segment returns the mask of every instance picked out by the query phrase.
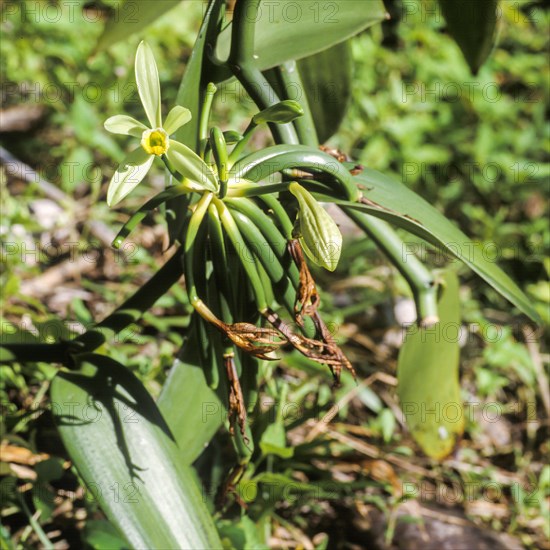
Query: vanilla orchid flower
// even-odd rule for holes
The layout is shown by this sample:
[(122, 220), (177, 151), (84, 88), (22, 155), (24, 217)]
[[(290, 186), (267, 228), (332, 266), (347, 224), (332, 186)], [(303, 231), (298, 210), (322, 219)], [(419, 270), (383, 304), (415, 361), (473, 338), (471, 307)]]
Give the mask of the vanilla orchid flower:
[(127, 155), (117, 169), (110, 182), (107, 195), (107, 204), (112, 207), (129, 194), (146, 176), (156, 156), (165, 159), (168, 167), (181, 175), (189, 185), (191, 191), (217, 191), (219, 184), (213, 171), (199, 156), (188, 147), (169, 137), (191, 119), (191, 111), (181, 106), (176, 106), (171, 110), (163, 123), (161, 113), (160, 83), (157, 66), (151, 48), (143, 40), (138, 46), (135, 62), (135, 73), (138, 92), (149, 123), (149, 127), (127, 115), (116, 115), (106, 120), (104, 125), (109, 132), (137, 137), (141, 139), (139, 147)]

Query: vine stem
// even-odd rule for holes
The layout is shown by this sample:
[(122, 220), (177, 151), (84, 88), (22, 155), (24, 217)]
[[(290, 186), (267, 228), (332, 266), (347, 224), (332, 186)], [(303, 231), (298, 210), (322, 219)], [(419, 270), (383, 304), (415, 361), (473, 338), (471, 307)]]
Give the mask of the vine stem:
[(438, 322), (437, 287), (434, 276), (416, 256), (408, 255), (404, 258), (405, 248), (404, 243), (390, 225), (386, 222), (352, 209), (343, 207), (344, 212), (368, 235), (385, 254), (409, 284), (414, 296), (420, 326), (431, 326)]
[[(255, 28), (261, 0), (238, 0), (236, 4), (232, 23), (233, 27), (230, 52), (228, 63), (233, 73), (241, 83), (259, 108), (264, 109), (273, 105), (280, 101), (277, 95), (263, 74), (256, 66), (254, 56)], [(270, 129), (277, 143), (298, 144), (299, 140), (293, 125), (289, 124), (270, 124)]]

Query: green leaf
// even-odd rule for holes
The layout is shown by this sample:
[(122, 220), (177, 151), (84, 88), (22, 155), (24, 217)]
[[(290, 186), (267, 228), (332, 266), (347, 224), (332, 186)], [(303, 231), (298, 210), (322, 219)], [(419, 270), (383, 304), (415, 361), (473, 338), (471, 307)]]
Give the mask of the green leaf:
[[(199, 151), (199, 133), (200, 109), (206, 85), (202, 79), (203, 60), (208, 28), (216, 3), (211, 2), (205, 15), (191, 54), (189, 59), (177, 94), (176, 103), (189, 109), (192, 117), (190, 121), (179, 129), (176, 133), (176, 139), (195, 151)], [(167, 211), (173, 214), (166, 217), (171, 245), (181, 234), (185, 218), (182, 214), (185, 210), (185, 199), (180, 197), (169, 201), (167, 205)]]
[(351, 99), (353, 63), (350, 44), (347, 40), (328, 49), (298, 61), (298, 67), (314, 122), (320, 144), (325, 142), (336, 133), (344, 117)]
[(108, 522), (104, 520), (87, 520), (84, 527), (83, 538), (85, 542), (95, 550), (124, 550), (128, 548), (128, 545), (124, 539), (122, 539), (116, 529)]
[[(430, 204), (403, 184), (374, 170), (364, 168), (361, 174), (353, 177), (363, 190), (364, 197), (370, 201), (368, 204), (357, 205), (348, 203), (344, 208), (357, 208), (399, 226), (424, 239), (435, 246), (448, 252), (452, 256), (461, 260), (515, 306), (539, 324), (540, 319), (530, 300), (503, 270), (493, 261), (481, 244), (468, 237), (448, 219)], [(404, 252), (404, 261), (408, 255), (420, 251), (419, 243), (412, 243)]]
[(35, 471), (38, 477), (41, 482), (49, 482), (55, 480), (60, 479), (64, 473), (63, 462), (59, 459), (54, 458), (50, 458), (38, 463), (37, 463), (35, 467)]
[(294, 448), (286, 446), (286, 432), (282, 422), (277, 421), (274, 423), (269, 425), (262, 435), (259, 446), (264, 455), (272, 454), (280, 457), (284, 459), (292, 457), (294, 453)]
[(41, 522), (48, 522), (57, 506), (55, 501), (56, 497), (52, 489), (50, 489), (45, 483), (41, 482), (33, 484), (32, 493), (32, 498), (33, 504), (37, 512), (40, 512), (40, 518)]
[(306, 189), (294, 182), (289, 185), (289, 191), (298, 199), (299, 207), (298, 219), (300, 228), (300, 240), (303, 248), (307, 255), (314, 263), (331, 271), (336, 270), (342, 249), (342, 236), (338, 227), (332, 218)]
[(191, 121), (180, 129), (176, 135), (176, 139), (196, 151), (199, 146), (199, 127), (201, 106), (207, 84), (204, 80), (203, 75), (203, 65), (205, 48), (207, 37), (207, 30), (211, 19), (215, 14), (216, 2), (211, 2), (205, 14), (196, 40), (191, 55), (189, 59), (181, 82), (179, 88), (176, 100), (176, 104), (184, 106), (190, 110), (192, 117)]
[(135, 77), (139, 95), (152, 129), (158, 128), (162, 127), (161, 108), (160, 82), (157, 65), (152, 51), (150, 47), (146, 42), (142, 41), (139, 45), (136, 53), (135, 64)]
[[(217, 548), (221, 546), (211, 517), (206, 508), (191, 468), (185, 464), (166, 423), (154, 401), (141, 382), (124, 366), (105, 356), (89, 354), (78, 357), (78, 371), (60, 372), (53, 381), (51, 389), (52, 410), (63, 441), (72, 461), (88, 487), (88, 498), (97, 500), (107, 517), (135, 548)], [(196, 431), (200, 425), (189, 423), (187, 428), (191, 433)]]
[(125, 0), (121, 3), (116, 3), (115, 6), (117, 10), (111, 19), (107, 22), (95, 48), (96, 52), (106, 49), (117, 42), (126, 39), (133, 34), (138, 32), (146, 27), (172, 8), (178, 4), (181, 0), (160, 0), (140, 2), (133, 0)]
[[(195, 326), (198, 320), (195, 312), (188, 339), (184, 345), (178, 359), (174, 362), (157, 402), (180, 448), (183, 462), (190, 465), (199, 456), (225, 419), (227, 412), (221, 401), (207, 383), (202, 362), (206, 360), (208, 354), (203, 350), (203, 346), (207, 346), (209, 342), (201, 342), (198, 338)], [(201, 429), (189, 430), (188, 426), (195, 426)]]
[(395, 431), (396, 421), (393, 411), (390, 409), (384, 408), (380, 413), (377, 419), (377, 421), (380, 426), (382, 437), (385, 443), (389, 443), (391, 440)]
[(302, 107), (297, 101), (291, 100), (284, 100), (263, 110), (256, 114), (252, 119), (255, 124), (272, 123), (282, 124), (291, 122), (305, 113)]
[(144, 178), (148, 172), (154, 159), (154, 155), (150, 155), (140, 146), (129, 154), (118, 167), (110, 182), (107, 195), (107, 205), (114, 206), (129, 194)]
[(438, 0), (447, 24), (447, 28), (449, 33), (457, 43), (473, 73), (476, 74), (491, 52), (496, 37), (495, 28), (496, 30), (498, 0)]
[[(280, 65), (286, 61), (307, 57), (342, 42), (388, 17), (382, 1), (372, 0), (361, 2), (346, 0), (336, 0), (329, 2), (320, 2), (316, 0), (301, 0), (297, 2), (290, 0), (282, 0), (268, 4), (261, 4), (256, 25), (256, 39), (254, 53), (255, 64), (261, 71)], [(228, 25), (220, 34), (216, 47), (216, 57), (223, 61), (229, 57), (232, 25)]]
[(440, 460), (451, 452), (457, 439), (464, 432), (464, 411), (460, 393), (459, 374), (459, 346), (460, 322), (459, 285), (455, 274), (449, 271), (444, 278), (444, 289), (438, 306), (440, 321), (435, 326), (428, 328), (411, 327), (407, 333), (405, 341), (400, 351), (398, 361), (398, 393), (402, 410), (408, 426), (414, 438), (427, 456)]
[(259, 525), (253, 521), (246, 515), (242, 515), (238, 520), (222, 520), (220, 523), (220, 534), (226, 544), (223, 548), (233, 548), (247, 550), (269, 550), (269, 546), (265, 544), (261, 535), (261, 531)]

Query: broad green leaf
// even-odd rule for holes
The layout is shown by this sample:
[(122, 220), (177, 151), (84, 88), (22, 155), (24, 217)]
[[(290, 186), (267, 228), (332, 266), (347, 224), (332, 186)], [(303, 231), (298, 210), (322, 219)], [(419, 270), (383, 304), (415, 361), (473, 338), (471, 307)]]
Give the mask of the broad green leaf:
[[(195, 151), (199, 151), (199, 133), (200, 111), (206, 85), (203, 79), (203, 60), (208, 28), (217, 3), (212, 0), (206, 12), (191, 54), (189, 59), (177, 94), (176, 103), (190, 110), (192, 119), (176, 131), (176, 139)], [(167, 216), (167, 222), (170, 241), (172, 244), (181, 234), (185, 219), (182, 213), (186, 209), (185, 199), (180, 197), (167, 202), (167, 209), (172, 215)]]
[(150, 47), (146, 42), (142, 41), (139, 45), (136, 53), (135, 64), (135, 77), (139, 95), (143, 106), (152, 129), (159, 128), (162, 126), (161, 112), (161, 106), (160, 83), (157, 65), (152, 51)]
[[(361, 173), (348, 181), (347, 177), (342, 171), (347, 164), (338, 163), (333, 159), (327, 161), (327, 155), (310, 148), (297, 145), (291, 147), (278, 145), (249, 155), (235, 164), (231, 171), (236, 178), (244, 178), (258, 182), (285, 168), (294, 167), (311, 168), (315, 170), (325, 167), (326, 171), (341, 178), (342, 189), (349, 197), (359, 191), (363, 194), (362, 202), (355, 202), (334, 198), (334, 193), (322, 191), (318, 184), (312, 191), (319, 200), (327, 200), (339, 205), (346, 212), (358, 210), (387, 221), (409, 231), (464, 262), (502, 295), (537, 323), (542, 322), (531, 302), (510, 278), (497, 265), (488, 251), (481, 244), (470, 239), (448, 219), (430, 204), (400, 182), (371, 169), (363, 168)], [(405, 247), (403, 254), (405, 261), (407, 256), (420, 251), (420, 244), (412, 243), (410, 247)]]
[(300, 230), (300, 242), (307, 255), (314, 263), (331, 271), (336, 270), (342, 249), (342, 236), (338, 227), (332, 218), (306, 189), (294, 182), (289, 185), (289, 191), (297, 198), (299, 205), (298, 219)]
[(284, 426), (281, 422), (276, 422), (269, 425), (262, 435), (259, 445), (262, 452), (265, 456), (270, 454), (284, 458), (289, 458), (293, 456), (295, 448), (286, 446), (286, 434)]
[(449, 271), (444, 278), (443, 291), (438, 307), (441, 321), (429, 328), (420, 328), (415, 325), (408, 330), (405, 341), (400, 351), (398, 361), (398, 394), (402, 411), (411, 433), (426, 455), (441, 460), (451, 452), (457, 439), (461, 436), (464, 430), (464, 411), (460, 393), (459, 374), (459, 351), (460, 319), (459, 286), (457, 276)]
[(449, 33), (457, 43), (473, 73), (477, 72), (490, 54), (495, 40), (497, 17), (498, 0), (438, 0), (447, 24), (447, 28)]
[(191, 121), (187, 124), (180, 128), (176, 135), (176, 139), (194, 150), (198, 150), (199, 142), (198, 128), (199, 128), (201, 106), (205, 90), (208, 83), (203, 76), (203, 65), (205, 48), (207, 37), (207, 30), (213, 17), (217, 17), (220, 0), (211, 1), (205, 14), (196, 40), (191, 55), (189, 59), (177, 94), (176, 103), (185, 107), (190, 110), (192, 117)]
[(144, 178), (148, 172), (154, 159), (154, 155), (150, 155), (140, 146), (129, 154), (121, 163), (118, 167), (110, 182), (107, 195), (107, 205), (114, 206), (129, 194)]
[[(438, 248), (461, 260), (514, 305), (538, 324), (540, 319), (530, 300), (496, 263), (490, 253), (481, 244), (466, 236), (462, 231), (430, 204), (403, 184), (374, 170), (364, 168), (361, 174), (353, 178), (362, 189), (364, 196), (370, 203), (355, 206), (348, 203), (342, 208), (357, 208), (405, 229), (429, 242)], [(414, 243), (404, 251), (404, 258), (419, 251), (420, 244)]]
[(96, 51), (100, 51), (109, 47), (118, 41), (125, 40), (131, 35), (140, 31), (153, 22), (169, 10), (178, 4), (182, 0), (163, 0), (145, 1), (126, 0), (115, 3), (116, 11), (111, 18), (106, 24), (102, 34), (99, 39), (96, 47)]
[[(105, 356), (89, 354), (80, 356), (77, 371), (61, 371), (53, 381), (51, 389), (52, 410), (64, 444), (75, 466), (87, 485), (89, 499), (96, 499), (109, 520), (122, 533), (133, 548), (219, 548), (221, 544), (191, 468), (182, 461), (181, 454), (167, 425), (155, 403), (140, 381), (124, 366)], [(200, 424), (189, 422), (186, 428), (192, 433), (197, 432)]]
[(284, 100), (263, 110), (256, 114), (252, 119), (255, 124), (272, 123), (282, 124), (290, 122), (303, 115), (304, 111), (301, 105), (296, 100)]
[(269, 546), (263, 541), (262, 532), (257, 522), (251, 520), (248, 516), (243, 514), (238, 520), (224, 520), (220, 521), (220, 534), (225, 545), (224, 548), (233, 548), (247, 550), (269, 550)]
[(83, 540), (95, 550), (124, 550), (128, 548), (126, 541), (122, 539), (116, 529), (108, 522), (104, 520), (87, 520), (84, 527)]
[(352, 61), (350, 42), (346, 41), (314, 55), (299, 60), (297, 65), (303, 83), (304, 89), (313, 118), (320, 143), (326, 142), (330, 137), (336, 133), (346, 113), (351, 97), (353, 59)]
[[(353, 36), (388, 17), (382, 1), (378, 0), (336, 0), (329, 2), (320, 2), (316, 0), (301, 0), (297, 2), (289, 0), (260, 4), (256, 26), (254, 57), (257, 66), (261, 71), (280, 65), (286, 61), (303, 58), (320, 52)], [(228, 25), (219, 36), (216, 49), (216, 57), (221, 60), (226, 60), (229, 56), (232, 25)]]
[[(198, 332), (194, 329), (197, 319), (195, 318), (190, 329), (189, 336), (181, 351), (178, 359), (174, 362), (157, 402), (181, 450), (182, 461), (186, 464), (192, 464), (205, 448), (225, 419), (227, 411), (216, 394), (209, 386), (205, 377), (204, 363), (208, 358), (208, 352), (203, 348), (209, 344), (198, 339)], [(195, 426), (196, 430), (189, 430), (188, 426)]]

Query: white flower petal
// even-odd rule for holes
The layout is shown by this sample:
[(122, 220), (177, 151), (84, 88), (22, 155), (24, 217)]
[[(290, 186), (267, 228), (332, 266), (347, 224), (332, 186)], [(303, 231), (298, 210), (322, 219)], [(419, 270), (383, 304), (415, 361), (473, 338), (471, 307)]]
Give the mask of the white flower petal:
[(163, 127), (169, 136), (170, 135), (177, 131), (179, 128), (191, 120), (192, 116), (190, 110), (181, 106), (176, 106), (170, 110), (164, 123)]
[(161, 111), (160, 86), (158, 71), (152, 50), (146, 42), (142, 41), (139, 45), (137, 50), (135, 62), (135, 73), (138, 90), (139, 95), (147, 116), (152, 128), (157, 128), (162, 126)]
[(183, 176), (202, 185), (204, 189), (214, 192), (218, 190), (218, 182), (216, 176), (210, 167), (193, 151), (190, 148), (179, 142), (171, 140), (169, 149), (166, 154), (169, 160), (177, 171)]
[(112, 207), (125, 197), (142, 181), (149, 170), (154, 159), (154, 155), (150, 155), (144, 151), (140, 146), (128, 155), (118, 167), (110, 182), (107, 195), (107, 204)]
[(116, 115), (107, 119), (104, 124), (106, 130), (112, 133), (126, 135), (130, 135), (136, 137), (141, 137), (144, 131), (148, 129), (145, 125), (130, 116), (124, 115)]

